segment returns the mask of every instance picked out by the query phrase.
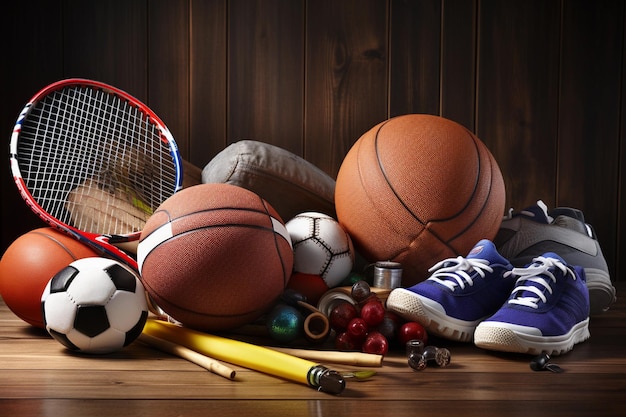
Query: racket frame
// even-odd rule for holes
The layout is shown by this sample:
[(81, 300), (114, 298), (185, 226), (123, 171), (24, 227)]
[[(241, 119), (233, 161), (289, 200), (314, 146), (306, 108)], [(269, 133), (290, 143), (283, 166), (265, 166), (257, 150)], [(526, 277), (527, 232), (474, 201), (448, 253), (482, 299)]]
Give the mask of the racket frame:
[(150, 120), (157, 126), (161, 134), (161, 141), (168, 146), (175, 170), (175, 186), (173, 192), (174, 194), (182, 188), (183, 176), (183, 169), (182, 158), (172, 134), (161, 119), (146, 105), (133, 96), (117, 88), (102, 82), (80, 78), (69, 78), (50, 84), (35, 94), (24, 107), (19, 115), (12, 132), (10, 144), (10, 167), (17, 189), (29, 208), (47, 224), (89, 246), (102, 255), (113, 258), (129, 266), (138, 271), (137, 261), (126, 252), (114, 245), (138, 240), (142, 232), (139, 231), (123, 235), (101, 234), (88, 232), (61, 221), (50, 214), (35, 200), (25, 183), (18, 163), (18, 145), (24, 120), (28, 117), (33, 106), (42, 99), (55, 91), (60, 90), (68, 86), (89, 86), (117, 96), (137, 108)]

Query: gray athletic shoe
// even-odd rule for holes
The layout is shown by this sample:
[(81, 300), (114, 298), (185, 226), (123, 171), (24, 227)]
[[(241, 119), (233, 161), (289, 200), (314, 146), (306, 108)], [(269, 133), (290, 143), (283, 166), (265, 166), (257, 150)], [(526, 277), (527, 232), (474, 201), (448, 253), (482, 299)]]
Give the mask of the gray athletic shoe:
[(522, 267), (532, 262), (535, 257), (547, 252), (553, 252), (559, 255), (570, 265), (582, 266), (585, 270), (587, 287), (589, 291), (591, 315), (601, 313), (607, 310), (616, 299), (616, 291), (611, 281), (607, 265), (592, 227), (585, 222), (583, 212), (574, 208), (561, 207), (548, 211), (547, 206), (540, 199), (536, 205), (527, 208), (519, 212), (510, 211), (504, 218), (494, 242), (499, 253), (506, 258), (516, 267)]

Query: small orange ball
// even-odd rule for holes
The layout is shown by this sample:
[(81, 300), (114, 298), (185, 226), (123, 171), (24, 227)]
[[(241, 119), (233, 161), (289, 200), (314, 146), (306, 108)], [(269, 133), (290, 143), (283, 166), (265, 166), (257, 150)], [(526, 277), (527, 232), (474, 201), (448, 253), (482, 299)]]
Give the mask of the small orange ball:
[(41, 297), (48, 282), (55, 274), (75, 260), (82, 258), (99, 256), (96, 252), (86, 245), (71, 237), (50, 227), (33, 230), (24, 234), (16, 239), (7, 249), (0, 260), (0, 294), (9, 309), (21, 319), (34, 327), (45, 328), (41, 308)]
[(320, 275), (295, 272), (291, 276), (286, 288), (296, 291), (306, 297), (308, 303), (312, 305), (316, 305), (323, 294), (329, 290), (329, 287)]

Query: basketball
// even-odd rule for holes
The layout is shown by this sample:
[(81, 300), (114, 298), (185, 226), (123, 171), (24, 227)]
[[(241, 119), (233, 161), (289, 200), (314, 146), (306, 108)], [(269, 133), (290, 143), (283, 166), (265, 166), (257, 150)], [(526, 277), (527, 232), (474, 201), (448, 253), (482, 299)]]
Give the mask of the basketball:
[(143, 284), (152, 301), (170, 317), (188, 327), (203, 331), (229, 330), (252, 322), (268, 311), (276, 302), (284, 290), (292, 273), (293, 251), (290, 238), (283, 221), (274, 209), (256, 193), (235, 185), (220, 183), (195, 185), (176, 193), (165, 201), (148, 220), (142, 232), (138, 246), (138, 264)]
[(84, 258), (99, 256), (96, 252), (86, 245), (71, 237), (50, 227), (45, 227), (30, 231), (22, 235), (12, 242), (3, 255), (0, 261), (0, 293), (5, 303), (14, 314), (27, 323), (33, 326), (45, 329), (41, 306), (41, 298), (44, 290), (50, 279), (58, 272), (74, 261)]
[(393, 261), (401, 263), (403, 268), (402, 286), (409, 287), (429, 277), (428, 269), (441, 260), (466, 254), (480, 239), (494, 239), (504, 214), (505, 190), (503, 178), (496, 161), (483, 142), (467, 129), (456, 122), (435, 115), (411, 114), (391, 118), (375, 126), (359, 138), (348, 152), (340, 167), (336, 181), (335, 200), (338, 221), (347, 230), (360, 254), (370, 262)]

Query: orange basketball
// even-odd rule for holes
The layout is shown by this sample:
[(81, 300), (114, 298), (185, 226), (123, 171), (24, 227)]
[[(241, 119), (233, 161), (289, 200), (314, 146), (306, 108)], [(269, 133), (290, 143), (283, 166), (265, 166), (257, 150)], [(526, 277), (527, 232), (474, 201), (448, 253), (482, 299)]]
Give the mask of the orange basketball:
[(0, 260), (0, 293), (7, 306), (22, 320), (35, 327), (45, 328), (41, 308), (41, 300), (42, 294), (49, 280), (58, 272), (74, 261), (83, 258), (99, 256), (96, 252), (86, 245), (71, 237), (50, 227), (46, 227), (30, 231), (17, 238), (7, 249)]
[(274, 305), (286, 287), (293, 268), (293, 251), (290, 238), (283, 221), (272, 207), (254, 192), (231, 184), (213, 183), (198, 185), (184, 189), (167, 199), (148, 220), (142, 232), (138, 248), (138, 262), (143, 283), (152, 300), (169, 316), (189, 327), (204, 331), (228, 330), (254, 321)]
[(428, 278), (428, 269), (437, 262), (450, 257), (463, 256), (482, 238), (493, 239), (499, 227), (505, 208), (505, 187), (501, 172), (494, 158), (484, 144), (470, 131), (456, 122), (433, 115), (412, 114), (392, 118), (377, 125), (363, 135), (348, 152), (340, 168), (336, 182), (335, 201), (338, 220), (346, 228), (359, 252), (371, 262), (387, 260), (401, 263), (404, 269), (402, 285), (407, 287)]

